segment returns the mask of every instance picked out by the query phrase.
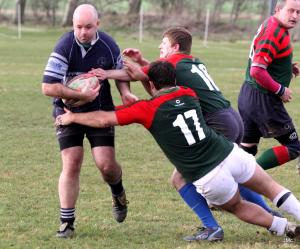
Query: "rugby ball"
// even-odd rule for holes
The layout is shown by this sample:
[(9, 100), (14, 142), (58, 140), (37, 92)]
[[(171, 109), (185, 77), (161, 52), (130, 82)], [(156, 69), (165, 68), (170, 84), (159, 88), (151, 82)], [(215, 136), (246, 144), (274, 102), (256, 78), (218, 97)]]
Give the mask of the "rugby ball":
[[(74, 90), (82, 92), (86, 92), (87, 90), (94, 89), (99, 85), (99, 81), (97, 77), (96, 76), (92, 74), (86, 73), (87, 74), (82, 74), (75, 77), (68, 81), (65, 85), (70, 88)], [(63, 103), (67, 106), (73, 107), (77, 107), (83, 105), (87, 103), (88, 102), (83, 100), (69, 99), (62, 99)]]

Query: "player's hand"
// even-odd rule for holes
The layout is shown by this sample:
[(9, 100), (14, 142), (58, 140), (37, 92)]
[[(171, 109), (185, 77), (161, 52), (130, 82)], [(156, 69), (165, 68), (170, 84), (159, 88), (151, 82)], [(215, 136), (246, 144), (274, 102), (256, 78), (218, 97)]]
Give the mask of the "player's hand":
[(96, 88), (92, 89), (86, 89), (86, 90), (81, 92), (81, 96), (80, 99), (85, 101), (87, 102), (91, 102), (99, 95), (100, 85), (99, 83), (98, 86)]
[(292, 65), (292, 71), (295, 77), (297, 77), (300, 73), (300, 69), (298, 65), (298, 62), (294, 63)]
[(107, 79), (107, 73), (104, 69), (100, 68), (94, 69), (94, 68), (87, 73), (89, 73), (95, 75), (99, 80), (100, 81)]
[(128, 57), (133, 61), (139, 64), (142, 62), (142, 54), (139, 49), (131, 48), (127, 48), (125, 49), (124, 49), (122, 53), (123, 55)]
[(124, 64), (124, 68), (128, 74), (131, 78), (133, 80), (148, 81), (148, 76), (142, 71), (141, 67), (140, 67), (135, 64), (131, 63), (127, 61), (125, 61)]
[(290, 89), (286, 87), (285, 86), (285, 90), (282, 96), (280, 97), (283, 102), (286, 103), (291, 101), (292, 99), (292, 93), (291, 89)]
[(72, 122), (72, 117), (73, 113), (69, 110), (65, 108), (64, 107), (65, 113), (56, 117), (55, 124), (56, 127), (64, 125), (68, 125), (72, 123), (73, 121)]
[(122, 102), (125, 106), (126, 105), (130, 104), (139, 100), (137, 96), (136, 96), (130, 92), (128, 92), (126, 93), (121, 96)]

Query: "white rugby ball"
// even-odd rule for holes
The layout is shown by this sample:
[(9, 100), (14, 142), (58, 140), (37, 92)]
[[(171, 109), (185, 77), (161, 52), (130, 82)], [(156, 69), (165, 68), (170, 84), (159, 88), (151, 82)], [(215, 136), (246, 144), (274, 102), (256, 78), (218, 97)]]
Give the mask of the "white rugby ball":
[[(87, 74), (82, 74), (75, 77), (70, 80), (66, 83), (66, 86), (74, 90), (82, 92), (86, 92), (87, 90), (94, 89), (99, 85), (99, 81), (97, 77), (92, 74), (86, 73)], [(65, 105), (72, 107), (77, 107), (83, 105), (87, 103), (88, 102), (83, 100), (69, 99), (62, 99)]]

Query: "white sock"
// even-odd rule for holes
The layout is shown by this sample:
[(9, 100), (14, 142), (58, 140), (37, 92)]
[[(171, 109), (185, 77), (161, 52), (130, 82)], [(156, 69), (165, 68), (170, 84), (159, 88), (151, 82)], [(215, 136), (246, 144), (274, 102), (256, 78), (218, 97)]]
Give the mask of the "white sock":
[[(274, 198), (273, 202), (277, 207), (291, 215), (293, 215), (299, 222), (300, 220), (300, 203), (296, 198), (289, 190), (286, 189), (282, 191)], [(282, 200), (282, 196), (283, 198), (284, 196), (289, 193), (291, 194), (284, 200)]]
[(271, 227), (270, 226), (269, 231), (275, 232), (277, 236), (283, 236), (285, 234), (285, 230), (287, 225), (287, 220), (286, 218), (282, 218), (275, 216), (273, 216), (273, 219)]

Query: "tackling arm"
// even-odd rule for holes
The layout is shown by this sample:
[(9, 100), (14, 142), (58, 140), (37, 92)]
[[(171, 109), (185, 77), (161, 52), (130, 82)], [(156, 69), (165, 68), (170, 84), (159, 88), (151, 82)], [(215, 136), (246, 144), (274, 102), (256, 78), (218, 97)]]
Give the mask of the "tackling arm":
[(58, 126), (64, 125), (68, 125), (72, 123), (75, 123), (92, 127), (99, 128), (109, 127), (118, 125), (118, 123), (116, 115), (114, 111), (108, 111), (110, 112), (102, 111), (98, 111), (82, 113), (73, 113), (65, 108), (66, 113), (58, 116), (55, 121), (55, 125)]

